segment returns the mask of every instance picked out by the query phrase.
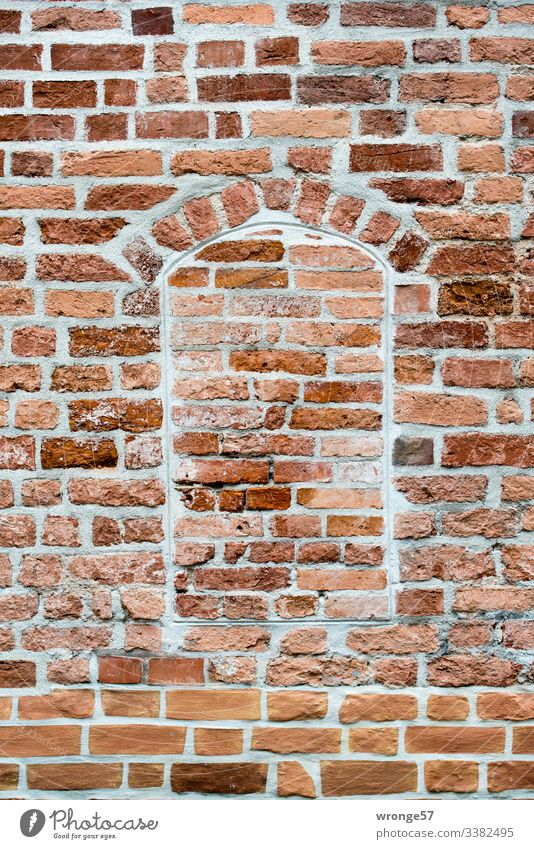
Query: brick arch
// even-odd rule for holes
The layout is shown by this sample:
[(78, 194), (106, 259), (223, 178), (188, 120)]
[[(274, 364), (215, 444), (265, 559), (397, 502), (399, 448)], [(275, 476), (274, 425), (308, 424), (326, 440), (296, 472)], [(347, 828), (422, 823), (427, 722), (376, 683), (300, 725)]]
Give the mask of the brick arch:
[[(392, 514), (389, 503), (392, 428), (391, 381), (392, 381), (390, 365), (392, 361), (391, 292), (389, 284), (390, 266), (371, 248), (346, 233), (341, 228), (353, 230), (362, 203), (350, 196), (323, 198), (322, 213), (312, 220), (318, 222), (313, 226), (302, 220), (311, 217), (304, 213), (298, 218), (292, 210), (291, 193), (295, 193), (294, 181), (271, 180), (268, 187), (263, 187), (271, 206), (261, 211), (252, 182), (236, 184), (216, 196), (204, 197), (186, 203), (184, 209), (172, 217), (167, 217), (159, 230), (157, 224), (154, 229), (162, 237), (162, 231), (170, 237), (171, 232), (179, 233), (179, 238), (184, 239), (183, 233), (186, 231), (182, 223), (185, 217), (196, 243), (192, 244), (178, 256), (173, 255), (163, 274), (163, 348), (167, 359), (164, 371), (167, 378), (163, 393), (167, 405), (166, 421), (178, 425), (173, 434), (167, 433), (167, 516), (169, 520), (167, 538), (173, 552), (169, 550), (169, 564), (173, 562), (172, 553), (176, 551), (175, 571), (168, 582), (178, 588), (177, 610), (179, 618), (218, 619), (229, 620), (225, 614), (227, 609), (227, 597), (234, 590), (239, 593), (249, 582), (264, 592), (238, 596), (249, 603), (256, 614), (259, 608), (254, 602), (265, 603), (265, 595), (272, 595), (268, 600), (269, 608), (264, 607), (259, 618), (270, 618), (274, 610), (280, 612), (282, 608), (281, 620), (305, 616), (307, 621), (322, 619), (385, 620), (391, 615), (390, 561), (393, 555), (391, 546)], [(218, 441), (216, 447), (201, 445), (191, 448), (191, 439), (195, 428), (203, 430), (200, 419), (192, 425), (187, 419), (193, 412), (188, 407), (183, 419), (178, 408), (177, 416), (171, 415), (172, 388), (177, 373), (173, 370), (172, 340), (175, 334), (170, 328), (169, 315), (191, 315), (188, 311), (182, 313), (171, 310), (168, 281), (179, 286), (189, 286), (190, 282), (179, 270), (185, 266), (189, 275), (197, 257), (208, 261), (217, 259), (208, 252), (228, 244), (235, 245), (235, 240), (253, 238), (264, 234), (266, 239), (279, 238), (276, 234), (283, 234), (283, 239), (289, 238), (287, 230), (302, 234), (302, 241), (314, 240), (309, 247), (327, 250), (329, 245), (342, 245), (341, 249), (354, 252), (354, 265), (341, 265), (341, 268), (357, 268), (363, 262), (363, 267), (377, 269), (368, 273), (374, 275), (380, 280), (375, 291), (364, 292), (367, 295), (378, 295), (378, 298), (371, 298), (366, 303), (383, 299), (383, 311), (378, 316), (381, 337), (377, 347), (382, 358), (382, 367), (374, 363), (368, 367), (340, 365), (338, 375), (337, 361), (344, 357), (330, 356), (329, 374), (334, 370), (330, 380), (325, 371), (311, 372), (319, 381), (313, 381), (313, 389), (317, 392), (326, 387), (335, 394), (336, 391), (354, 393), (354, 396), (327, 398), (307, 397), (306, 385), (303, 387), (301, 400), (334, 402), (326, 411), (334, 414), (336, 410), (336, 401), (348, 401), (348, 409), (341, 408), (339, 429), (327, 430), (332, 427), (329, 422), (322, 437), (335, 434), (348, 441), (356, 432), (366, 445), (354, 450), (342, 449), (329, 451), (323, 446), (328, 441), (317, 437), (313, 451), (274, 450), (273, 455), (282, 454), (282, 459), (271, 456), (270, 461), (275, 468), (262, 480), (253, 480), (256, 471), (251, 465), (267, 463), (265, 458), (270, 452), (262, 447), (252, 461), (248, 444), (242, 455), (239, 448), (233, 448), (225, 453), (226, 440), (232, 443), (231, 428), (217, 422), (208, 436)], [(261, 499), (277, 498), (282, 491), (291, 501), (290, 511), (295, 513), (285, 522), (287, 514), (277, 512), (267, 531), (269, 539), (275, 542), (264, 542), (264, 538), (258, 539), (257, 528), (241, 535), (251, 537), (241, 544), (231, 542), (224, 546), (216, 537), (235, 536), (235, 527), (240, 521), (253, 523), (260, 521), (261, 513), (256, 513), (251, 521), (246, 513), (249, 508), (249, 496)], [(312, 579), (317, 584), (315, 596), (324, 596), (326, 590), (355, 590), (347, 593), (326, 592), (326, 606), (316, 607), (311, 612), (290, 614), (288, 606), (297, 601), (315, 603), (311, 593), (298, 595), (301, 578), (285, 581), (283, 573), (297, 568), (297, 563), (312, 565), (316, 557), (319, 570), (321, 566), (335, 567), (337, 561), (338, 567), (329, 569), (323, 581), (317, 569)], [(361, 429), (342, 420), (342, 415), (352, 412), (350, 402), (367, 400), (358, 394), (359, 388), (370, 393), (368, 400), (381, 410), (378, 442), (381, 448), (373, 454), (371, 440), (363, 438)], [(379, 481), (375, 490), (379, 493), (378, 502), (374, 504), (371, 483), (365, 493), (362, 491), (362, 503), (356, 503), (357, 486), (365, 486), (356, 480), (352, 481), (353, 487), (346, 482), (350, 480), (350, 466), (366, 465), (370, 468), (361, 474), (377, 474)], [(278, 475), (278, 464), (283, 467), (284, 455), (298, 454), (293, 460), (286, 460), (286, 467), (290, 462), (297, 466), (309, 460), (308, 455), (319, 453), (319, 463), (314, 456), (310, 465), (330, 468), (329, 477), (322, 477), (326, 472), (312, 470), (305, 472), (304, 477), (298, 477), (299, 471), (293, 480), (289, 474), (286, 479)], [(198, 400), (191, 389), (191, 381), (203, 391), (210, 379), (218, 381), (218, 374), (206, 367), (206, 372), (181, 375), (180, 386), (184, 386), (186, 395), (181, 388), (174, 397)], [(309, 304), (319, 302), (318, 296), (328, 295), (327, 286), (322, 291), (293, 290), (260, 288), (259, 296), (272, 303), (280, 295), (299, 295), (303, 301), (306, 297)], [(316, 511), (298, 507), (301, 494), (297, 491), (299, 482), (303, 492), (307, 482), (308, 487), (320, 486), (322, 481), (326, 481), (322, 489), (317, 489), (319, 499), (324, 498), (327, 503), (323, 507), (330, 507), (330, 516), (325, 509)], [(222, 479), (212, 477), (213, 468), (225, 465), (233, 472), (233, 464), (248, 465), (243, 481), (231, 479), (229, 488), (223, 485)], [(276, 377), (281, 371), (283, 380), (264, 381), (264, 383), (296, 383), (286, 378), (294, 377), (292, 365), (261, 369), (255, 377)], [(213, 279), (208, 287), (197, 289), (198, 280), (191, 280), (192, 287), (177, 291), (202, 292), (198, 297), (205, 305), (211, 299), (223, 299), (224, 290), (213, 288)], [(354, 523), (381, 522), (382, 530), (377, 536), (377, 531), (368, 527), (346, 528), (337, 531), (329, 529), (337, 521), (339, 524), (349, 520), (350, 511), (344, 507), (360, 508), (354, 510)], [(324, 352), (311, 355), (327, 360), (328, 345), (341, 346), (350, 344), (342, 341), (319, 340), (316, 344)], [(345, 497), (356, 499), (354, 504), (339, 504), (336, 516), (335, 498), (342, 499), (343, 484), (338, 483), (344, 480), (341, 468), (346, 466)], [(257, 395), (245, 393), (248, 403), (271, 400), (287, 402), (289, 398), (279, 397), (268, 399), (257, 389)], [(259, 432), (255, 428), (263, 426), (261, 433), (276, 434), (276, 426), (251, 424), (244, 426), (251, 435)], [(342, 301), (358, 302), (358, 291), (334, 291), (332, 294), (346, 295), (337, 299), (340, 305)], [(249, 339), (237, 340), (250, 344), (250, 348), (258, 353), (265, 353), (265, 340)], [(329, 318), (333, 329), (337, 320), (339, 329), (344, 333), (350, 324), (341, 320), (342, 315), (336, 315), (335, 308)], [(241, 621), (249, 619), (246, 604), (238, 611), (234, 609), (230, 617)], [(281, 433), (292, 427), (295, 404), (289, 404), (289, 417), (283, 422)], [(214, 342), (208, 349), (214, 351), (232, 349), (231, 339), (217, 344)], [(218, 528), (216, 516), (227, 509), (230, 511), (224, 520), (232, 529)], [(255, 366), (237, 365), (237, 374), (247, 372), (249, 383), (255, 370)], [(236, 222), (233, 227), (216, 230), (216, 224), (219, 225), (223, 212), (227, 221)], [(183, 336), (186, 348), (188, 342), (194, 351), (196, 343), (208, 341), (206, 339)], [(280, 585), (270, 587), (273, 579), (273, 565), (279, 564)], [(250, 296), (243, 299), (253, 301), (258, 290), (240, 290), (239, 288), (232, 292)], [(271, 573), (263, 586), (264, 576), (261, 573), (261, 563), (270, 563)], [(190, 500), (185, 509), (176, 511), (177, 489), (183, 502)], [(213, 534), (205, 529), (212, 510), (218, 511), (213, 518)], [(191, 508), (191, 499), (206, 499), (205, 510), (201, 506)], [(319, 521), (323, 523), (320, 532), (315, 528), (308, 533), (308, 522)], [(243, 498), (241, 507), (229, 506), (233, 495)], [(204, 585), (209, 591), (220, 588), (229, 591), (202, 595)], [(309, 435), (312, 432), (310, 423), (303, 426), (311, 429), (295, 436), (305, 437), (311, 442)], [(368, 534), (375, 534), (368, 539), (375, 545), (363, 545), (360, 539)], [(295, 543), (295, 536), (310, 537), (302, 546)], [(347, 357), (351, 354), (348, 352), (362, 350), (357, 348), (362, 342), (354, 341), (356, 347), (346, 347)], [(369, 511), (372, 515), (361, 519), (362, 508), (380, 508)], [(226, 299), (225, 314), (232, 315), (231, 299)], [(181, 544), (179, 536), (194, 538), (192, 543)], [(185, 298), (187, 310), (190, 309), (194, 293)], [(334, 220), (338, 227), (324, 226), (322, 220), (328, 218), (328, 223)], [(303, 209), (302, 199), (295, 200), (294, 209)], [(176, 520), (178, 541), (172, 533), (178, 513), (182, 517)], [(375, 383), (370, 382), (368, 374), (361, 377), (359, 373), (370, 371)], [(209, 415), (215, 414), (217, 409), (205, 404), (204, 407), (209, 409)], [(374, 317), (372, 312), (362, 314), (364, 321)], [(370, 325), (353, 323), (354, 328), (364, 329)], [(189, 511), (193, 509), (204, 515), (196, 517)], [(289, 554), (279, 553), (284, 547), (292, 550)], [(312, 416), (313, 407), (302, 408)], [(235, 378), (243, 389), (243, 377)], [(273, 549), (273, 556), (266, 554), (267, 547)], [(260, 314), (249, 306), (250, 315)], [(247, 484), (264, 484), (259, 487), (250, 486), (247, 492)], [(235, 586), (228, 582), (238, 575)], [(376, 387), (380, 385), (380, 398), (376, 395)], [(274, 351), (268, 350), (269, 355), (278, 353), (274, 344)], [(305, 321), (306, 331), (314, 333)], [(277, 486), (281, 481), (292, 486)], [(330, 549), (326, 555), (318, 549)], [(320, 314), (322, 318), (326, 307), (323, 305)], [(224, 376), (229, 383), (234, 377)], [(355, 319), (357, 314), (344, 316)], [(368, 425), (362, 425), (364, 435)], [(187, 470), (177, 473), (177, 467)], [(332, 554), (332, 549), (337, 549), (337, 556)], [(370, 467), (383, 466), (377, 471)], [(296, 525), (302, 523), (302, 532)], [(354, 276), (366, 272), (356, 271)], [(350, 537), (360, 538), (351, 542)], [(232, 510), (236, 510), (232, 521)], [(182, 456), (177, 460), (175, 453)], [(195, 590), (201, 585), (200, 593)], [(246, 219), (243, 207), (246, 205)], [(359, 571), (350, 568), (355, 565)], [(365, 300), (360, 296), (360, 304)], [(328, 268), (333, 264), (327, 261)], [(247, 480), (250, 471), (252, 478)], [(318, 315), (315, 311), (309, 315)], [(361, 413), (370, 413), (370, 409)], [(376, 431), (369, 431), (374, 436)], [(230, 354), (230, 371), (232, 370)]]
[(385, 261), (398, 272), (409, 272), (421, 262), (429, 245), (409, 212), (409, 229), (404, 228), (392, 210), (393, 203), (376, 198), (372, 204), (357, 195), (338, 193), (329, 181), (321, 181), (303, 177), (236, 180), (219, 191), (199, 194), (183, 202), (177, 210), (156, 221), (152, 228), (152, 235), (160, 246), (181, 252), (221, 233), (226, 229), (244, 224), (261, 211), (290, 213), (297, 221), (311, 227), (320, 227), (355, 238), (376, 249)]

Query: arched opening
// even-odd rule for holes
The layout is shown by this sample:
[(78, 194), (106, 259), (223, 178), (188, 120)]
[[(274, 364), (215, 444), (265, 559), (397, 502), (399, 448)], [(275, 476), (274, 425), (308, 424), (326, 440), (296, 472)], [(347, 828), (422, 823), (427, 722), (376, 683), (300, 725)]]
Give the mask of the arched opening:
[(385, 264), (368, 247), (347, 236), (302, 225), (287, 214), (277, 213), (275, 218), (257, 214), (249, 222), (185, 252), (165, 275), (163, 312), (168, 494), (168, 552), (177, 618), (188, 621), (381, 620), (390, 616), (389, 568), (391, 531), (389, 510), (391, 394), (391, 305)]

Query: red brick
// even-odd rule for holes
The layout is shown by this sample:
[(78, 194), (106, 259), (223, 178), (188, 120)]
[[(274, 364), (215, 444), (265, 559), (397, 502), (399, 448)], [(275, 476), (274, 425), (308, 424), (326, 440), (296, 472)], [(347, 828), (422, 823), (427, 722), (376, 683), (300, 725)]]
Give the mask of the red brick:
[(223, 67), (238, 67), (244, 64), (244, 42), (240, 41), (205, 41), (197, 44), (196, 51), (196, 59), (198, 67), (218, 68)]
[(297, 94), (299, 101), (310, 105), (326, 103), (350, 104), (359, 103), (382, 103), (387, 101), (389, 93), (389, 81), (369, 76), (350, 76), (346, 75), (340, 76), (330, 75), (332, 76), (302, 76), (297, 79)]
[(25, 229), (22, 220), (19, 218), (0, 218), (0, 242), (3, 244), (8, 244), (18, 246), (22, 245)]
[(353, 650), (365, 653), (408, 654), (420, 651), (435, 651), (437, 647), (437, 634), (435, 626), (429, 625), (398, 625), (364, 629), (357, 629), (350, 632), (346, 644)]
[(400, 101), (409, 101), (461, 103), (490, 103), (495, 101), (499, 93), (499, 88), (496, 76), (491, 74), (478, 74), (451, 72), (440, 72), (409, 74), (405, 75), (401, 78), (400, 93)]
[(449, 24), (457, 27), (461, 29), (477, 29), (482, 27), (489, 19), (489, 10), (481, 6), (468, 6), (454, 5), (446, 9), (446, 16)]
[(288, 20), (295, 24), (303, 26), (318, 26), (326, 21), (329, 16), (329, 9), (327, 5), (322, 3), (306, 3), (290, 3), (288, 7)]
[(136, 9), (131, 12), (132, 29), (134, 36), (161, 35), (172, 34), (174, 30), (173, 16), (171, 7), (151, 7), (147, 8)]
[(465, 274), (469, 275), (478, 274), (495, 274), (512, 271), (514, 267), (514, 258), (512, 250), (507, 247), (487, 246), (477, 246), (447, 247), (439, 248), (427, 269), (430, 274), (444, 275)]
[[(74, 138), (74, 120), (71, 116), (63, 115), (33, 114), (29, 116), (12, 114), (5, 116), (0, 129), (0, 141), (14, 141), (65, 140)], [(47, 195), (46, 187), (20, 187), (18, 191), (18, 198), (22, 197), (26, 188), (26, 194), (35, 198), (34, 207), (43, 206), (50, 206), (54, 209), (54, 204), (44, 202)], [(56, 187), (57, 196), (71, 196), (73, 192), (66, 187)], [(24, 205), (21, 201), (17, 204), (14, 198), (9, 206), (15, 207)], [(43, 203), (39, 204), (37, 200), (42, 195)], [(55, 205), (55, 208), (69, 208)]]
[(100, 71), (104, 70), (121, 71), (141, 70), (144, 52), (144, 47), (136, 45), (107, 44), (98, 46), (83, 44), (54, 44), (51, 50), (52, 69), (66, 71)]
[(487, 342), (487, 333), (485, 324), (473, 321), (458, 322), (446, 321), (426, 322), (411, 324), (402, 324), (397, 326), (396, 342), (398, 347), (415, 349), (420, 347), (443, 348), (457, 347), (470, 349), (484, 347)]
[(534, 40), (526, 38), (502, 37), (475, 37), (470, 40), (470, 57), (472, 61), (490, 61), (508, 64), (531, 64), (534, 57)]
[(508, 660), (482, 655), (478, 656), (462, 655), (445, 655), (429, 662), (427, 677), (428, 683), (434, 686), (451, 687), (460, 687), (476, 685), (499, 687), (505, 687), (515, 683), (520, 666)]
[(138, 658), (118, 657), (108, 656), (99, 658), (99, 675), (98, 680), (103, 683), (124, 684), (132, 684), (141, 682), (142, 667), (142, 661)]
[(42, 45), (9, 44), (4, 43), (0, 49), (0, 69), (9, 71), (20, 70), (37, 71), (41, 70), (41, 63)]
[(70, 791), (75, 790), (116, 789), (121, 785), (123, 767), (121, 763), (113, 764), (101, 764), (90, 762), (78, 763), (48, 763), (27, 765), (27, 782), (30, 789), (55, 791), (62, 790)]
[(378, 178), (370, 181), (371, 187), (383, 190), (391, 200), (402, 203), (412, 203), (450, 205), (458, 202), (463, 196), (464, 186), (459, 180), (432, 179), (386, 179)]
[(197, 111), (171, 112), (160, 111), (156, 112), (136, 113), (136, 137), (149, 139), (168, 138), (206, 138), (208, 134), (208, 121), (206, 113)]
[(413, 44), (413, 52), (414, 60), (419, 63), (429, 63), (446, 62), (453, 63), (461, 61), (461, 43), (459, 39), (416, 39)]
[(265, 792), (268, 764), (241, 762), (236, 763), (218, 762), (216, 771), (213, 763), (174, 763), (171, 768), (171, 789), (177, 793), (200, 793), (224, 795), (233, 794), (239, 795), (260, 793)]
[(96, 107), (96, 84), (91, 81), (52, 81), (34, 82), (32, 89), (33, 107), (47, 109), (63, 109), (87, 107)]
[(241, 138), (243, 134), (242, 129), (242, 122), (241, 117), (238, 113), (232, 112), (221, 112), (216, 114), (216, 129), (215, 138)]
[(386, 171), (399, 172), (422, 171), (433, 171), (440, 170), (442, 165), (442, 156), (441, 149), (435, 145), (392, 144), (353, 144), (350, 148), (350, 170), (357, 172), (367, 172)]
[(135, 105), (136, 101), (137, 86), (135, 80), (119, 79), (107, 79), (104, 84), (104, 101), (106, 105), (115, 106), (128, 106)]
[(299, 42), (298, 38), (291, 36), (283, 36), (274, 38), (263, 38), (255, 42), (256, 65), (261, 67), (265, 66), (294, 65), (299, 63)]
[(161, 787), (163, 783), (164, 764), (158, 763), (142, 762), (144, 763), (130, 763), (128, 770), (128, 780), (129, 786), (134, 788)]
[(442, 463), (446, 466), (458, 467), (466, 465), (504, 465), (522, 468), (528, 468), (534, 466), (534, 446), (529, 437), (509, 434), (477, 433), (475, 438), (469, 434), (449, 435), (445, 437)]
[(181, 658), (150, 658), (148, 668), (148, 684), (200, 684), (204, 683), (204, 661), (199, 658), (192, 658), (185, 657)]
[(97, 210), (148, 209), (168, 199), (174, 193), (174, 189), (169, 186), (150, 184), (126, 184), (128, 185), (100, 186), (93, 186), (88, 193), (85, 208), (91, 210)]
[(79, 627), (67, 628), (50, 626), (26, 628), (21, 641), (22, 647), (30, 651), (45, 651), (60, 648), (68, 648), (75, 651), (90, 650), (107, 647), (110, 641), (110, 629), (99, 627)]
[(126, 139), (127, 135), (127, 117), (125, 113), (120, 114), (105, 113), (100, 115), (91, 115), (86, 118), (85, 123), (87, 136), (89, 141), (94, 142)]
[(469, 704), (468, 699), (462, 696), (432, 695), (428, 697), (427, 708), (427, 715), (429, 719), (441, 721), (456, 721), (466, 719), (469, 713)]
[(284, 74), (259, 74), (238, 74), (234, 76), (212, 76), (201, 78), (197, 81), (198, 96), (200, 101), (221, 102), (273, 101), (290, 100), (290, 77)]
[(196, 728), (194, 737), (195, 745), (195, 753), (199, 755), (208, 755), (206, 756), (240, 754), (243, 750), (243, 733), (241, 729), (226, 729)]

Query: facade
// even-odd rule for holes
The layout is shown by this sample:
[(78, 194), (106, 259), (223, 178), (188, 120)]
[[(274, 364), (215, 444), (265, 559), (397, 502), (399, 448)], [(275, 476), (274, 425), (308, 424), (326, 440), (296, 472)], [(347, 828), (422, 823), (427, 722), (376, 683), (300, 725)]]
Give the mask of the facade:
[(534, 11), (528, 4), (365, 3), (146, 3), (28, 2), (0, 10), (0, 260), (2, 337), (0, 424), (0, 795), (9, 798), (180, 798), (176, 794), (273, 797), (426, 797), (529, 798), (534, 787), (534, 587), (534, 301), (532, 237)]

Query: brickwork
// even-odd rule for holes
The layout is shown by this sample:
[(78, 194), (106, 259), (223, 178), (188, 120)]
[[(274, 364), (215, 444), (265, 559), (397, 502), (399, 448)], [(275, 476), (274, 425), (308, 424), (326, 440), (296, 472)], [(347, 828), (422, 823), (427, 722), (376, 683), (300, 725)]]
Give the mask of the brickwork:
[(367, 2), (309, 3), (51, 3), (29, 1), (0, 11), (0, 301), (2, 360), (0, 366), (0, 795), (176, 798), (176, 794), (326, 797), (421, 794), (530, 797), (534, 788), (534, 615), (534, 510), (532, 217), (534, 16), (530, 5)]
[(383, 347), (388, 337), (384, 323), (384, 272), (373, 256), (347, 240), (285, 225), (269, 229), (259, 227), (231, 232), (231, 237), (211, 243), (186, 259), (169, 276), (171, 321), (166, 341), (173, 407), (168, 416), (176, 462), (170, 466), (172, 527), (176, 535), (176, 562), (184, 567), (175, 577), (178, 616), (205, 619), (381, 619), (390, 614), (387, 588), (388, 474), (383, 473), (386, 455), (383, 423), (389, 419), (384, 388), (384, 365), (392, 354)]

